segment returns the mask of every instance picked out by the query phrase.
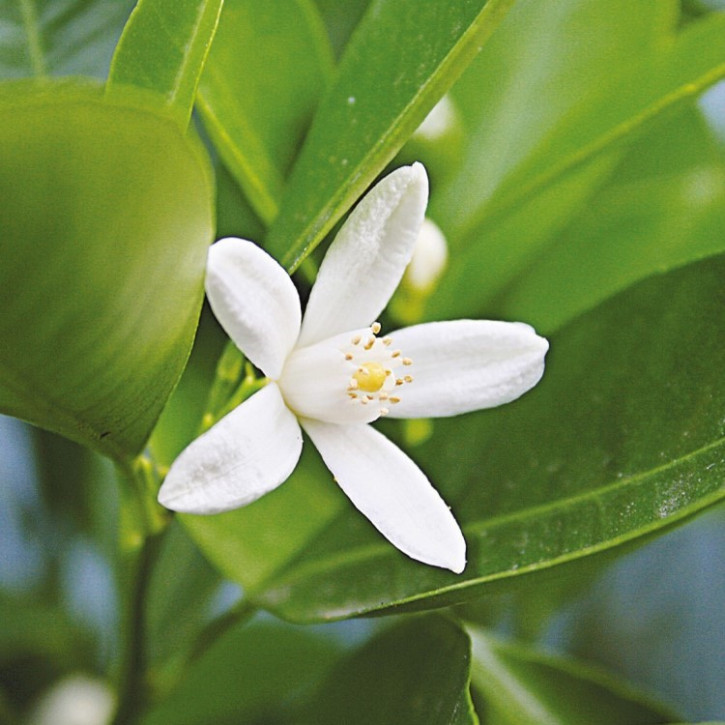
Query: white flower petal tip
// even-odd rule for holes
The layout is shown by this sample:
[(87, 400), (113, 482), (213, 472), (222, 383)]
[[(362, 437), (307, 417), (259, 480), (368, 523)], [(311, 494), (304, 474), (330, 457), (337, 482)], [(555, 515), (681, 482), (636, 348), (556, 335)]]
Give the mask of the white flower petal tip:
[(424, 166), (416, 163), (395, 170), (376, 184), (363, 198), (347, 219), (324, 258), (308, 301), (298, 346), (308, 346), (333, 335), (370, 325), (387, 304), (411, 259), (423, 220), (428, 198), (428, 179)]
[(406, 328), (390, 334), (393, 346), (399, 348), (409, 361), (407, 379), (412, 383), (401, 388), (400, 401), (388, 411), (391, 418), (447, 417), (498, 406), (515, 400), (535, 385), (542, 378), (548, 343), (527, 324), (490, 321), (466, 320), (427, 323)]
[(302, 424), (341, 488), (359, 511), (365, 515), (384, 537), (403, 553), (414, 560), (460, 573), (465, 568), (466, 544), (462, 532), (449, 508), (417, 465), (401, 450), (381, 434), (368, 425), (338, 425), (312, 420), (303, 420)]
[(244, 402), (189, 445), (174, 462), (158, 494), (158, 500), (165, 507), (182, 513), (213, 514), (244, 506), (277, 487), (287, 479), (297, 465), (302, 449), (301, 431), (296, 418), (286, 407), (276, 384), (271, 383)]
[(300, 330), (301, 314), (299, 296), (286, 271), (267, 253), (252, 242), (235, 238), (223, 238), (211, 246), (208, 255), (206, 282), (207, 297), (216, 317), (229, 336), (253, 363), (272, 379), (279, 377), (286, 358), (294, 346)]

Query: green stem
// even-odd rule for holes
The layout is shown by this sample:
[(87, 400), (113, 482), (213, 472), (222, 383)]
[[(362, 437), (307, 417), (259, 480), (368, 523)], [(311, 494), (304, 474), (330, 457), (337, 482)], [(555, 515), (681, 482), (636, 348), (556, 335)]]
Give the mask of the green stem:
[(154, 567), (165, 531), (161, 531), (146, 538), (137, 555), (130, 564), (128, 598), (126, 604), (126, 636), (123, 645), (125, 649), (118, 694), (118, 707), (111, 725), (130, 725), (136, 722), (147, 706), (150, 694), (147, 679), (146, 626), (146, 596)]
[(130, 725), (136, 722), (147, 706), (150, 694), (147, 677), (147, 638), (146, 599), (153, 571), (171, 515), (156, 502), (159, 473), (149, 454), (144, 454), (123, 472), (126, 484), (122, 489), (121, 546), (121, 567), (120, 590), (122, 598), (123, 625), (122, 632), (122, 657), (118, 689), (118, 704), (112, 725)]

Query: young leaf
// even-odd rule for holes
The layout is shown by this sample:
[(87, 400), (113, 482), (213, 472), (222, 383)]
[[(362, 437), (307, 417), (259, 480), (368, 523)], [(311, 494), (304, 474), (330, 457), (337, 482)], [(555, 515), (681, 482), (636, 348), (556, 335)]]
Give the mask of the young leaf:
[(482, 693), (487, 707), (487, 721), (499, 725), (578, 725), (583, 722), (589, 725), (655, 725), (671, 721), (674, 715), (664, 706), (618, 681), (614, 677), (581, 662), (545, 654), (534, 649), (499, 640), (480, 630), (470, 630), (473, 657), (472, 680), (474, 688)]
[(109, 94), (123, 93), (124, 85), (153, 91), (161, 97), (167, 109), (185, 124), (190, 116), (200, 76), (215, 33), (223, 0), (139, 0), (124, 30), (112, 60), (107, 87)]
[(135, 4), (133, 0), (119, 0), (109, 3), (102, 0), (56, 0), (41, 2), (27, 0), (20, 2), (1, 2), (0, 8), (0, 79), (13, 79), (62, 75), (83, 75), (103, 78), (106, 74), (113, 50), (126, 20)]
[(0, 251), (0, 337), (0, 409), (92, 447), (116, 459), (125, 460), (140, 450), (186, 362), (196, 326), (202, 297), (206, 251), (213, 229), (212, 184), (204, 151), (174, 123), (138, 106), (110, 102), (99, 86), (66, 82), (35, 84), (19, 82), (6, 87), (0, 97), (0, 206), (4, 220)]
[[(458, 86), (455, 95), (473, 132), (460, 175), (434, 199), (430, 213), (445, 231), (453, 252), (449, 271), (430, 303), (437, 316), (454, 317), (481, 308), (502, 292), (513, 276), (522, 271), (557, 238), (557, 232), (580, 208), (613, 167), (626, 144), (636, 140), (643, 127), (671, 107), (686, 105), (725, 74), (724, 14), (713, 14), (676, 33), (671, 2), (638, 4), (623, 0), (605, 4), (592, 0), (559, 2), (523, 2), (511, 13)], [(508, 82), (493, 84), (503, 73)]]
[(478, 719), (473, 709), (469, 690), (471, 655), (469, 638), (455, 623), (438, 616), (412, 619), (375, 637), (333, 670), (311, 704), (309, 717), (303, 721), (320, 725), (343, 723), (351, 725), (374, 723), (378, 725), (436, 725), (443, 723), (454, 725), (477, 725)]
[(725, 251), (725, 154), (693, 107), (663, 119), (631, 149), (610, 181), (594, 194), (589, 202), (558, 235), (547, 251), (517, 277), (493, 306), (492, 315), (508, 319), (525, 319), (542, 331), (550, 331), (615, 292), (656, 271), (660, 272), (696, 259)]
[(471, 599), (502, 585), (514, 586), (521, 575), (547, 571), (556, 565), (575, 562), (660, 532), (724, 498), (722, 413), (725, 398), (719, 375), (725, 362), (725, 294), (722, 286), (725, 258), (718, 257), (648, 280), (615, 297), (552, 336), (544, 381), (522, 400), (506, 407), (466, 417), (436, 421), (434, 437), (413, 454), (446, 498), (463, 527), (468, 545), (468, 566), (460, 577), (411, 562), (383, 541), (349, 506), (283, 570), (249, 593), (257, 602), (286, 617), (299, 620), (337, 618), (393, 607), (423, 608)]
[(374, 0), (348, 45), (333, 86), (319, 108), (306, 142), (291, 175), (280, 214), (271, 228), (267, 246), (287, 266), (295, 268), (374, 179), (480, 49), (514, 0), (460, 0), (454, 3)]
[(207, 129), (226, 165), (233, 174), (261, 219), (268, 225), (277, 213), (282, 194), (284, 179), (333, 69), (332, 52), (315, 8), (308, 0), (277, 0), (273, 3), (260, 3), (256, 0), (227, 0), (198, 90), (197, 102)]

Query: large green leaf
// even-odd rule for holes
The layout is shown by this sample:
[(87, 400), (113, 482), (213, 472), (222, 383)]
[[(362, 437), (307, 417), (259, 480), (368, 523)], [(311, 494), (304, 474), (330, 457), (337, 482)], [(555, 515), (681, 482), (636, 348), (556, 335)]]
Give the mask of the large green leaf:
[(198, 91), (198, 105), (216, 148), (262, 220), (269, 224), (277, 214), (285, 177), (333, 68), (332, 52), (315, 8), (308, 0), (278, 0), (273, 3), (260, 3), (255, 0), (227, 0)]
[(310, 715), (303, 721), (320, 725), (344, 723), (351, 725), (408, 725), (471, 725), (479, 723), (470, 699), (469, 685), (471, 660), (469, 637), (454, 623), (438, 616), (428, 616), (407, 621), (375, 637), (334, 669), (312, 703)]
[(71, 75), (105, 76), (113, 50), (126, 20), (134, 5), (134, 0), (117, 0), (111, 3), (100, 0), (1, 0), (0, 5), (0, 79), (16, 79), (30, 76)]
[(288, 266), (295, 268), (370, 184), (479, 50), (514, 0), (460, 0), (454, 3), (440, 1), (421, 3), (411, 0), (374, 0), (348, 45), (333, 86), (320, 106), (305, 144), (291, 175), (281, 211), (270, 231), (267, 247)]
[(6, 86), (0, 96), (0, 206), (2, 213), (0, 284), (0, 410), (55, 431), (120, 460), (139, 452), (183, 368), (191, 345), (202, 298), (206, 248), (212, 236), (212, 186), (205, 154), (193, 139), (182, 134), (177, 125), (138, 106), (109, 102), (99, 86), (65, 82), (34, 84), (20, 82)]
[(625, 156), (616, 174), (560, 232), (555, 242), (519, 275), (491, 307), (494, 316), (509, 319), (525, 319), (539, 329), (550, 331), (608, 296), (656, 270), (660, 271), (725, 250), (725, 153), (711, 136), (699, 114), (689, 107), (686, 112), (664, 119)]
[(200, 658), (194, 662), (178, 685), (141, 720), (143, 725), (167, 725), (172, 722), (187, 725), (236, 725), (240, 723), (299, 723), (298, 719), (288, 717), (311, 693), (319, 684), (339, 656), (340, 646), (330, 638), (323, 638), (306, 629), (295, 628), (276, 622), (258, 620), (245, 627), (235, 627), (219, 640)]
[(545, 654), (534, 649), (496, 639), (481, 630), (470, 631), (473, 657), (472, 676), (473, 687), (482, 693), (486, 706), (486, 722), (492, 725), (600, 725), (654, 725), (673, 721), (673, 713), (660, 704), (628, 687), (611, 676), (581, 662)]
[(217, 27), (223, 0), (139, 0), (124, 30), (113, 57), (108, 80), (108, 90), (110, 94), (123, 93), (125, 86), (153, 91), (182, 122), (187, 122), (191, 113), (198, 83)]
[(628, 143), (636, 141), (645, 124), (675, 105), (686, 103), (725, 74), (725, 14), (714, 14), (676, 33), (676, 2), (640, 3), (630, 0), (607, 3), (575, 0), (534, 2), (527, 0), (518, 4), (455, 89), (455, 97), (471, 130), (463, 171), (435, 198), (430, 212), (445, 230), (453, 250), (450, 270), (430, 304), (430, 315), (447, 317), (470, 313), (471, 308), (480, 309), (504, 289), (514, 275), (522, 271), (557, 238), (557, 233), (582, 206), (603, 179)]
[[(725, 293), (722, 286), (725, 258), (718, 257), (643, 282), (569, 325), (552, 338), (544, 381), (523, 400), (497, 410), (436, 422), (433, 439), (415, 450), (415, 456), (453, 507), (467, 538), (469, 563), (463, 575), (457, 576), (409, 561), (381, 538), (350, 506), (312, 542), (308, 541), (296, 560), (249, 593), (255, 600), (285, 617), (296, 619), (336, 618), (399, 606), (421, 608), (468, 600), (504, 585), (515, 586), (521, 575), (547, 571), (556, 565), (576, 562), (661, 531), (725, 497), (723, 482), (723, 418), (725, 396), (719, 374), (725, 362)], [(284, 541), (284, 528), (277, 527), (277, 535)]]

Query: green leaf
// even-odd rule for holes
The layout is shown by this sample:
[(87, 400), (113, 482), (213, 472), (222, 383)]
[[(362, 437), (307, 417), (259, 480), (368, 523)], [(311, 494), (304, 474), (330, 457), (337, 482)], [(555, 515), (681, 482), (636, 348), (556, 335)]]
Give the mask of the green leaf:
[(544, 381), (522, 400), (497, 410), (436, 422), (433, 438), (413, 453), (461, 521), (468, 545), (468, 566), (460, 577), (412, 562), (377, 535), (372, 528), (350, 505), (312, 541), (307, 541), (298, 558), (248, 594), (257, 602), (284, 617), (299, 620), (339, 618), (379, 610), (426, 608), (465, 601), (505, 587), (515, 587), (524, 574), (545, 573), (556, 565), (586, 563), (588, 558), (658, 533), (724, 498), (723, 482), (725, 393), (720, 378), (725, 361), (725, 294), (722, 283), (725, 258), (718, 257), (648, 280), (615, 297), (552, 336)]
[(344, 723), (351, 725), (374, 723), (378, 725), (438, 725), (442, 724), (459, 725), (479, 723), (470, 699), (469, 687), (471, 658), (469, 637), (456, 624), (439, 616), (428, 616), (407, 621), (376, 636), (333, 670), (312, 704), (307, 722), (319, 725)]
[(323, 91), (333, 71), (332, 53), (315, 7), (306, 0), (277, 0), (273, 3), (260, 3), (255, 0), (227, 0), (199, 87), (197, 100), (203, 119), (216, 148), (244, 191), (258, 216), (268, 225), (277, 214), (285, 178)]
[(245, 627), (237, 627), (229, 632), (195, 663), (166, 699), (162, 700), (142, 721), (143, 725), (166, 725), (171, 722), (198, 725), (267, 722), (297, 722), (283, 716), (319, 684), (335, 661), (339, 648), (331, 639), (315, 636), (312, 632), (282, 625), (276, 622), (257, 622)]
[(578, 725), (583, 722), (589, 725), (653, 725), (671, 721), (674, 716), (667, 708), (620, 682), (610, 675), (581, 662), (545, 654), (534, 649), (499, 640), (480, 630), (472, 630), (471, 635), (473, 663), (472, 680), (474, 688), (482, 693), (487, 707), (487, 722), (497, 725)]
[[(503, 291), (513, 276), (526, 268), (557, 239), (557, 233), (604, 179), (628, 143), (636, 142), (644, 126), (671, 108), (685, 105), (725, 74), (724, 14), (713, 14), (677, 33), (674, 26), (676, 2), (634, 4), (628, 0), (603, 4), (594, 0), (559, 2), (521, 2), (506, 20), (455, 90), (455, 96), (472, 130), (465, 163), (459, 175), (434, 200), (430, 213), (446, 232), (453, 251), (449, 273), (431, 301), (431, 313), (448, 318), (480, 309)], [(465, 297), (459, 294), (460, 288), (470, 291)]]
[(206, 248), (213, 232), (212, 185), (206, 155), (194, 139), (181, 133), (178, 125), (139, 106), (110, 102), (99, 86), (65, 82), (34, 84), (8, 84), (0, 96), (0, 204), (3, 220), (0, 277), (0, 409), (85, 444), (122, 462), (140, 450), (185, 364), (193, 338), (202, 299)]
[(619, 290), (646, 276), (725, 250), (725, 153), (712, 137), (698, 113), (690, 108), (656, 125), (624, 158), (617, 173), (559, 233), (557, 239), (537, 261), (516, 278), (491, 310), (494, 316), (509, 319), (525, 319), (539, 329), (550, 331)]
[(223, 0), (139, 0), (124, 30), (112, 60), (108, 81), (108, 94), (123, 93), (124, 85), (153, 91), (161, 97), (169, 111), (184, 123), (188, 122), (192, 110), (198, 82), (217, 27)]
[(0, 6), (0, 79), (11, 79), (57, 75), (83, 75), (105, 78), (112, 53), (124, 24), (134, 4), (134, 0), (118, 0), (110, 3), (100, 0), (5, 0)]
[(295, 268), (370, 184), (474, 56), (505, 14), (513, 0), (461, 0), (455, 3), (376, 0), (371, 5), (348, 45), (333, 86), (320, 106), (305, 144), (291, 175), (281, 211), (270, 231), (267, 248), (289, 267)]

